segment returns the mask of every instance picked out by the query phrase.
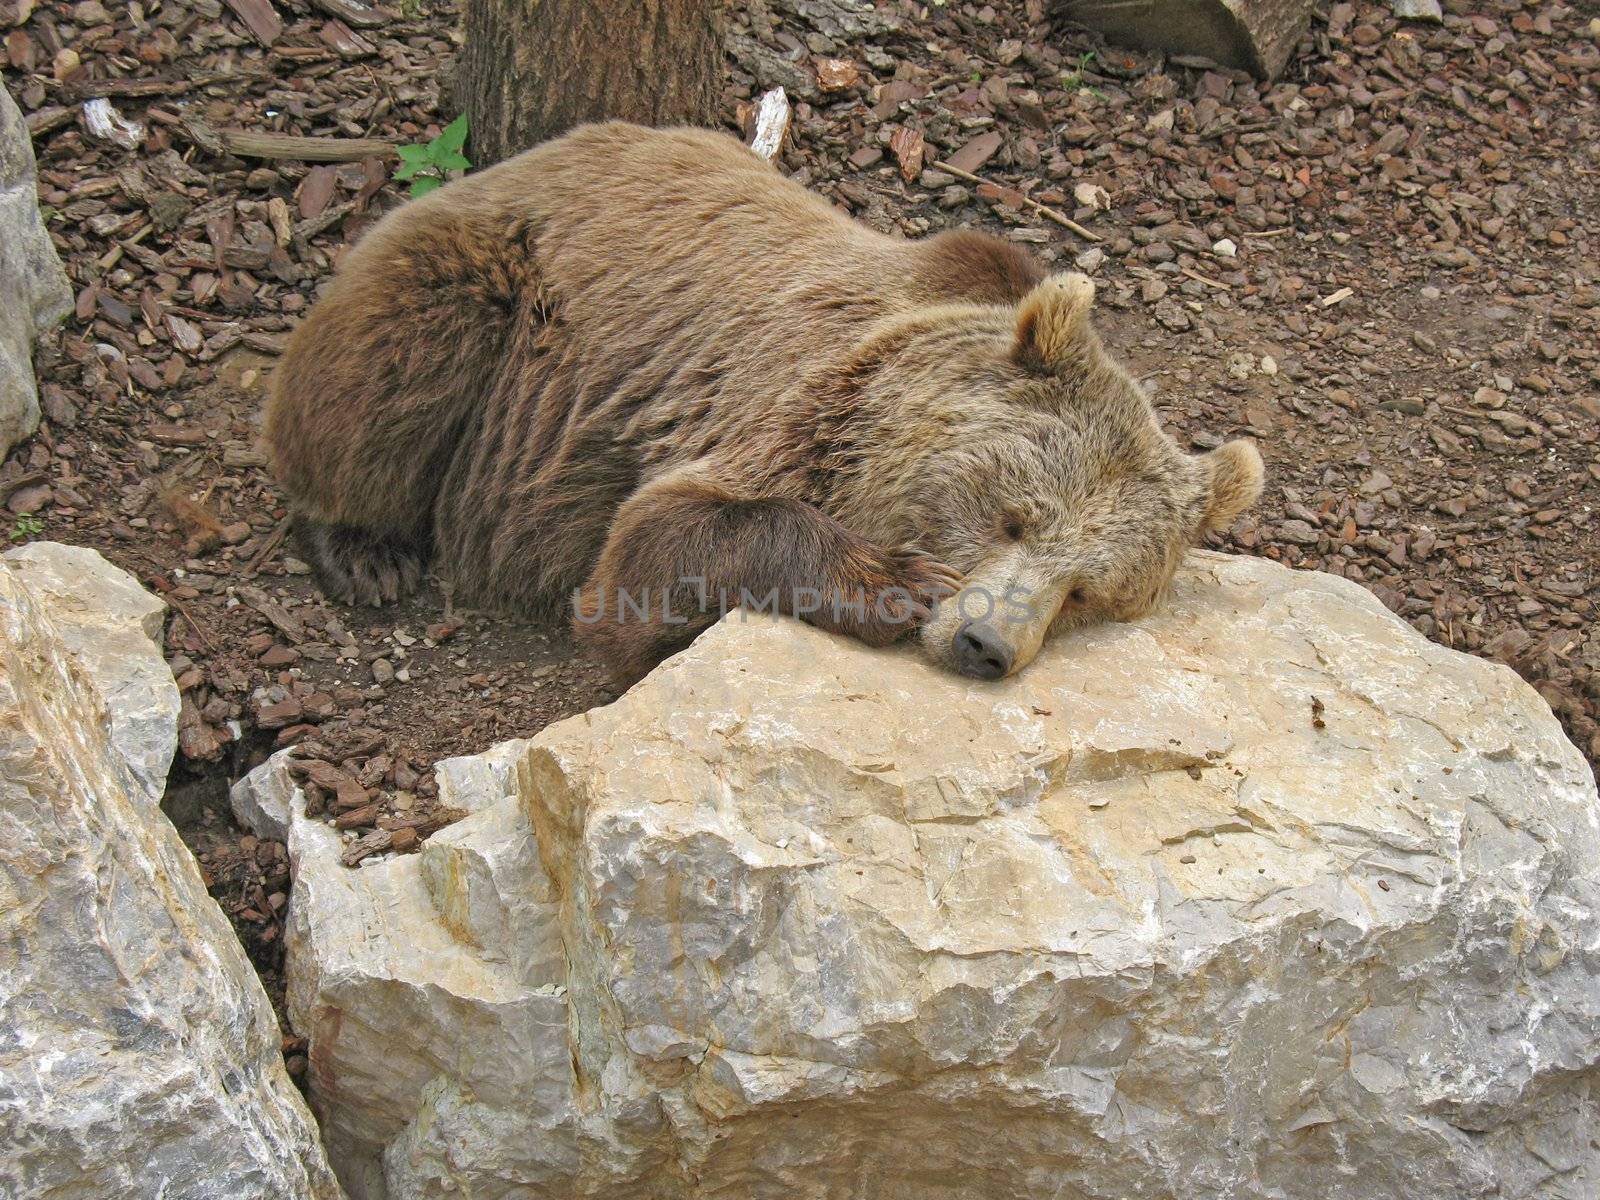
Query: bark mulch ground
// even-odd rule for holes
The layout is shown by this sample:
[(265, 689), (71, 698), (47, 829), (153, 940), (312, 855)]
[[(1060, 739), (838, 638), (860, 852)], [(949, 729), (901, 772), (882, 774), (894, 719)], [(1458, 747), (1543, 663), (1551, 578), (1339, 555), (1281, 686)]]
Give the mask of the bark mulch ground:
[[(1600, 208), (1600, 19), (1558, 2), (1447, 3), (1443, 25), (1398, 22), (1383, 3), (1326, 6), (1283, 80), (1269, 86), (1196, 60), (1129, 53), (1047, 20), (1040, 4), (884, 3), (865, 12), (838, 0), (771, 0), (738, 6), (728, 37), (727, 121), (766, 87), (785, 86), (796, 109), (782, 168), (875, 227), (915, 237), (955, 225), (989, 229), (1099, 280), (1104, 332), (1148, 384), (1168, 428), (1194, 450), (1243, 434), (1259, 438), (1271, 475), (1264, 502), (1216, 545), (1357, 579), (1429, 638), (1510, 664), (1544, 694), (1593, 763), (1600, 757)], [(225, 785), (277, 746), (299, 745), (313, 794), (350, 838), (349, 859), (407, 850), (454, 815), (438, 806), (430, 768), (437, 757), (480, 750), (611, 698), (599, 669), (575, 654), (565, 630), (455, 610), (437, 583), (399, 608), (352, 610), (325, 603), (283, 539), (285, 510), (255, 444), (264, 385), (285, 338), (351, 242), (405, 195), (383, 160), (325, 163), (243, 157), (228, 130), (419, 143), (455, 115), (446, 84), (459, 37), (453, 5), (413, 0), (375, 11), (348, 0), (144, 0), (143, 4), (0, 0), (9, 86), (36, 136), (41, 202), (77, 293), (76, 317), (40, 364), (45, 425), (0, 467), (0, 498), (13, 540), (36, 536), (95, 546), (172, 602), (167, 648), (183, 693), (182, 753), (168, 802), (267, 981), (276, 990), (289, 876), (283, 846), (242, 835), (225, 819)], [(1039, 210), (1043, 206), (1094, 233), (1090, 242)]]

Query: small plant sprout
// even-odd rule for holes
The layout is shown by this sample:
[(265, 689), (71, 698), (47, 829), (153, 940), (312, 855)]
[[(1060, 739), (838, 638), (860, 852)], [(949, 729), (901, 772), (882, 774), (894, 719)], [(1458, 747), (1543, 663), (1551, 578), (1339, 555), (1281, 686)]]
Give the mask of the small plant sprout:
[(40, 535), (44, 530), (44, 521), (36, 515), (30, 514), (25, 514), (17, 517), (10, 532), (10, 540), (14, 542), (26, 540)]
[(1096, 60), (1096, 52), (1092, 50), (1081, 54), (1075, 70), (1062, 72), (1062, 85), (1065, 90), (1072, 91), (1086, 90), (1092, 95), (1103, 98), (1103, 94), (1098, 88), (1086, 87), (1084, 75)]
[(468, 116), (464, 113), (448, 124), (439, 135), (426, 144), (398, 146), (397, 151), (402, 161), (394, 174), (395, 180), (410, 180), (410, 197), (417, 198), (441, 186), (448, 180), (447, 171), (468, 169), (473, 165), (462, 153), (468, 132)]

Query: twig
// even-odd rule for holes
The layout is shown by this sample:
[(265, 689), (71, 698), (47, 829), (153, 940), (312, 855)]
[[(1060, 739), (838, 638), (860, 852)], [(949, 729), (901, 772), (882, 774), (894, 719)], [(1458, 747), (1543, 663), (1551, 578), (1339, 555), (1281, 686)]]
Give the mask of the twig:
[(111, 250), (98, 261), (97, 265), (103, 270), (109, 270), (116, 265), (128, 247), (138, 245), (154, 228), (153, 223), (146, 222), (142, 227), (128, 238), (118, 240)]
[(1293, 232), (1293, 227), (1284, 227), (1279, 229), (1260, 231), (1245, 231), (1243, 236), (1247, 237), (1262, 238), (1272, 238), (1282, 236)]
[[(1101, 237), (1052, 208), (1019, 193), (1023, 204), (1086, 240), (1093, 242), (1103, 241)], [(978, 176), (955, 167), (946, 162), (940, 161), (933, 164), (934, 168), (948, 173), (973, 184), (981, 184), (987, 182)]]
[(253, 578), (265, 562), (283, 542), (287, 533), (291, 519), (285, 516), (277, 525), (244, 569), (242, 575), (246, 578)]
[(178, 611), (195, 631), (210, 652), (216, 654), (217, 646), (198, 622), (183, 602), (168, 593), (163, 595), (162, 599)]
[(241, 157), (300, 160), (310, 162), (343, 162), (395, 157), (397, 152), (395, 143), (383, 140), (321, 137), (305, 137), (230, 129), (215, 131), (224, 149)]
[(1211, 279), (1187, 267), (1179, 267), (1182, 274), (1215, 289), (1226, 291), (1231, 291), (1231, 286)]

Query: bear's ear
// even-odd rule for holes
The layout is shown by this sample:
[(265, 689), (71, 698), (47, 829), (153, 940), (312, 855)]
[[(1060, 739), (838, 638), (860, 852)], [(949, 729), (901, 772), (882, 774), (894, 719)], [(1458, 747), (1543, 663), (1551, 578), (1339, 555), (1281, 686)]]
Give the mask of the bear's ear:
[(1084, 337), (1095, 294), (1094, 283), (1084, 274), (1072, 272), (1051, 275), (1032, 289), (1018, 305), (1013, 357), (1025, 370), (1053, 373), (1072, 360)]
[(1253, 443), (1245, 440), (1233, 440), (1201, 456), (1206, 489), (1201, 526), (1201, 533), (1220, 531), (1229, 527), (1237, 517), (1254, 503), (1262, 491), (1264, 472), (1261, 456)]

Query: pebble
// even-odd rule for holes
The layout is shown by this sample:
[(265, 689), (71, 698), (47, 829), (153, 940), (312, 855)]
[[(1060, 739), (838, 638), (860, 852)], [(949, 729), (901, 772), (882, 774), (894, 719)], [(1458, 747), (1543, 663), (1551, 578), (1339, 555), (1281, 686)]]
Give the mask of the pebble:
[(1214, 243), (1212, 248), (1215, 255), (1225, 258), (1234, 258), (1237, 254), (1237, 246), (1231, 239), (1223, 238)]

